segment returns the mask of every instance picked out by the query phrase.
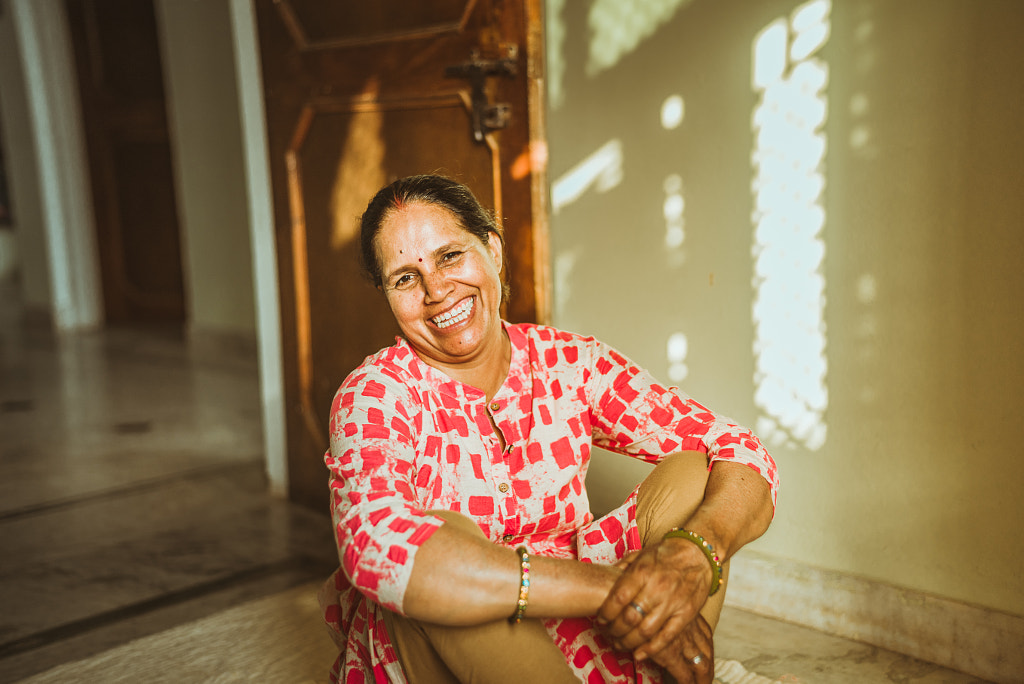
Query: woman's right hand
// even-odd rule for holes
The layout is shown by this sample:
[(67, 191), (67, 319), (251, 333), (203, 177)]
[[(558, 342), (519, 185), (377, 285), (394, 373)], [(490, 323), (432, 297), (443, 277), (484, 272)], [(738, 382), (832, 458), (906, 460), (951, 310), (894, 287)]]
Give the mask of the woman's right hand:
[[(699, 615), (688, 625), (664, 648), (650, 656), (651, 660), (661, 666), (679, 684), (712, 684), (714, 679), (714, 649), (712, 629), (702, 615)], [(687, 653), (699, 654), (699, 657), (687, 658)]]
[(623, 573), (599, 610), (598, 621), (612, 639), (616, 649), (632, 651), (637, 660), (649, 659), (665, 668), (678, 682), (688, 684), (711, 684), (713, 677), (713, 652), (712, 629), (700, 611), (705, 602), (711, 573), (706, 558), (693, 544), (670, 539), (653, 544), (640, 551), (628, 554), (615, 565)]

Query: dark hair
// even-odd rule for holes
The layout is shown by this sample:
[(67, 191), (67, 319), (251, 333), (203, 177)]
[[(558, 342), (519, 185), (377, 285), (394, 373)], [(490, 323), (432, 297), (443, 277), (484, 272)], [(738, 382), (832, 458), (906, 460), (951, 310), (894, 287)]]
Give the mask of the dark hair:
[[(437, 206), (447, 210), (455, 217), (460, 227), (475, 236), (484, 244), (488, 244), (492, 233), (498, 236), (504, 255), (505, 242), (503, 232), (494, 215), (483, 207), (468, 187), (447, 177), (436, 175), (417, 175), (399, 179), (377, 192), (362, 215), (360, 232), (362, 265), (366, 274), (375, 286), (383, 287), (383, 276), (374, 239), (390, 214), (411, 204), (419, 203)], [(508, 284), (502, 281), (503, 300), (508, 298)]]

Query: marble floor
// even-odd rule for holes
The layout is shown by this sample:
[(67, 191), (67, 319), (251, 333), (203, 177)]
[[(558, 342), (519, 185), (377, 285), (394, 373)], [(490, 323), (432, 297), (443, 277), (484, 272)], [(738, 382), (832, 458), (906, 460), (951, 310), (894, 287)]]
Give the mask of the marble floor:
[[(0, 287), (0, 684), (59, 673), (51, 681), (108, 681), (93, 669), (68, 667), (78, 661), (95, 661), (135, 643), (135, 651), (159, 648), (160, 636), (311, 585), (328, 574), (336, 563), (328, 516), (269, 497), (263, 470), (256, 358), (252, 349), (237, 343), (189, 344), (180, 331), (164, 329), (114, 329), (59, 337), (25, 320), (9, 285)], [(962, 684), (979, 680), (879, 649), (727, 608), (717, 639), (718, 657), (730, 667), (720, 673), (722, 683), (791, 682)], [(174, 678), (165, 681), (215, 681), (213, 673)], [(310, 625), (311, 638), (325, 638), (319, 625)], [(230, 681), (269, 681), (255, 676)]]

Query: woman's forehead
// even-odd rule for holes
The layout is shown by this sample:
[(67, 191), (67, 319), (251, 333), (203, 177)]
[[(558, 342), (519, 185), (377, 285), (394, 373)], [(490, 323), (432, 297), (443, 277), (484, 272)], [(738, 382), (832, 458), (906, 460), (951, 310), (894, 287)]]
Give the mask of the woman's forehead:
[(379, 245), (410, 244), (445, 242), (453, 240), (463, 240), (472, 236), (453, 213), (444, 207), (425, 203), (414, 203), (392, 210), (383, 221), (378, 237)]

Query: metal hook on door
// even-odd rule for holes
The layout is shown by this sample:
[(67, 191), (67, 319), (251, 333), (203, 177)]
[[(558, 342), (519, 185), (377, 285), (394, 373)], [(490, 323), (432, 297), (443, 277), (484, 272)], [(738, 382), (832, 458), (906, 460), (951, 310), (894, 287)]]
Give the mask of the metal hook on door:
[(500, 46), (504, 54), (496, 59), (482, 59), (475, 49), (471, 54), (470, 60), (462, 64), (447, 67), (444, 74), (448, 78), (463, 78), (468, 80), (471, 87), (472, 119), (474, 139), (482, 142), (487, 132), (506, 128), (511, 122), (511, 105), (507, 103), (499, 103), (491, 104), (485, 91), (486, 79), (493, 76), (511, 77), (516, 75), (517, 69), (518, 46), (513, 43)]

